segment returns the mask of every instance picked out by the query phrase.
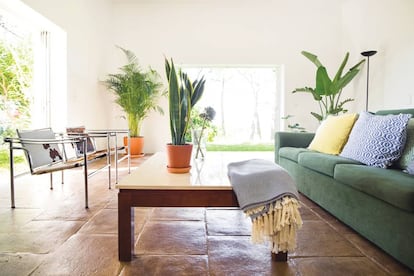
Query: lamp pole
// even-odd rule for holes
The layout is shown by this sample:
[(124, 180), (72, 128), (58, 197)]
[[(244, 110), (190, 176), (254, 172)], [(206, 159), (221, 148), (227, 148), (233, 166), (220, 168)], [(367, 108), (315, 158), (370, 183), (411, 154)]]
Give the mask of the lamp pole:
[(365, 111), (368, 111), (368, 103), (369, 87), (369, 63), (370, 57), (376, 54), (378, 52), (374, 50), (369, 50), (371, 51), (367, 51), (361, 52), (361, 54), (362, 56), (367, 57), (367, 83), (366, 88), (366, 104)]

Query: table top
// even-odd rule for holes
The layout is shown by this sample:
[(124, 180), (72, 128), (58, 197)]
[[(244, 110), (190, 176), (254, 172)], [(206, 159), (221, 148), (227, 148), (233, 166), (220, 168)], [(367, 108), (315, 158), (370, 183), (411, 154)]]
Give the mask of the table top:
[(119, 189), (133, 189), (137, 190), (156, 189), (162, 189), (211, 190), (233, 190), (227, 175), (227, 165), (232, 162), (250, 159), (245, 156), (223, 152), (208, 152), (204, 160), (192, 160), (190, 173), (180, 174), (169, 173), (167, 170), (166, 152), (158, 152), (153, 155), (129, 175), (122, 179), (115, 187)]

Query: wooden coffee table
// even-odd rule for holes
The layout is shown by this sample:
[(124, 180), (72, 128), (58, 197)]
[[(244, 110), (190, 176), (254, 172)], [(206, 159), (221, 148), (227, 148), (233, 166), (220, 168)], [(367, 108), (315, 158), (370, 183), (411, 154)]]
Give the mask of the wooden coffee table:
[[(193, 161), (190, 173), (184, 174), (173, 174), (167, 172), (166, 164), (166, 155), (162, 151), (152, 156), (137, 169), (129, 175), (122, 179), (115, 187), (119, 189), (118, 198), (118, 239), (119, 261), (131, 261), (133, 256), (135, 243), (134, 238), (134, 207), (239, 207), (238, 202), (227, 176), (227, 164), (236, 161), (240, 161), (237, 157), (223, 153), (208, 153), (207, 158), (203, 161)], [(287, 253), (280, 253), (278, 254), (272, 254), (272, 259), (278, 261), (286, 261), (287, 257)]]

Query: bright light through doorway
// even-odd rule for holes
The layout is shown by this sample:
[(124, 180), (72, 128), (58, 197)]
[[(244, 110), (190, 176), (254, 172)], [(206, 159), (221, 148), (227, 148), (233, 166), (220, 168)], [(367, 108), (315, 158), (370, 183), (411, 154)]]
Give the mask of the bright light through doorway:
[(183, 66), (183, 71), (187, 72), (192, 80), (204, 75), (206, 83), (204, 95), (196, 107), (202, 110), (209, 105), (214, 108), (216, 112), (216, 116), (213, 122), (218, 127), (218, 134), (214, 141), (217, 144), (272, 143), (275, 131), (280, 129), (281, 107), (280, 93), (281, 87), (281, 67), (221, 67)]

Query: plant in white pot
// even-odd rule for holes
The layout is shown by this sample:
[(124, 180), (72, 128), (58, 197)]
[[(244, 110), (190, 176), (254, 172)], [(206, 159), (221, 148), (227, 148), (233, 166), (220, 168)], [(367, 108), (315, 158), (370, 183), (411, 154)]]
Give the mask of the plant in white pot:
[[(107, 79), (103, 81), (107, 88), (114, 93), (116, 97), (115, 101), (123, 110), (126, 114), (126, 118), (128, 122), (128, 127), (130, 131), (131, 141), (131, 155), (135, 155), (139, 156), (143, 154), (144, 138), (140, 134), (142, 123), (152, 109), (163, 115), (163, 109), (158, 105), (159, 97), (166, 95), (166, 92), (162, 90), (163, 85), (157, 72), (150, 68), (145, 71), (140, 68), (137, 57), (132, 51), (119, 47), (125, 55), (128, 63), (118, 69), (122, 72), (115, 74), (108, 74)], [(123, 142), (127, 145), (126, 136)]]
[(173, 60), (169, 61), (165, 58), (165, 65), (168, 84), (169, 110), (170, 119), (171, 143), (167, 144), (167, 152), (168, 162), (167, 167), (170, 172), (177, 173), (185, 173), (189, 171), (191, 167), (190, 164), (192, 149), (192, 144), (186, 143), (186, 138), (185, 138), (190, 122), (190, 117), (191, 111), (194, 106), (199, 100), (203, 94), (204, 90), (205, 81), (203, 77), (194, 81), (190, 80), (187, 74), (180, 69), (176, 70)]

